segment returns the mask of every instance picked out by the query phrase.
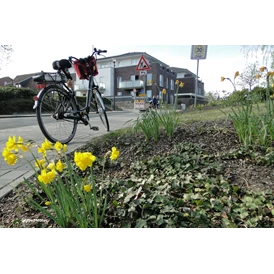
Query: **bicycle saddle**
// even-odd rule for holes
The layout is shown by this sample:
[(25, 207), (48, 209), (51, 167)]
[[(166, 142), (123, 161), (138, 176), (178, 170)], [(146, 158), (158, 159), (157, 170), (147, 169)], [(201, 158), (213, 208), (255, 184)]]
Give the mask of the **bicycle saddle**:
[(67, 60), (65, 59), (63, 59), (59, 61), (54, 61), (52, 65), (54, 70), (58, 70), (58, 71), (62, 70), (65, 74), (67, 78), (68, 79), (72, 80), (72, 78), (68, 69), (72, 67), (71, 63)]
[(64, 70), (68, 69), (72, 67), (71, 63), (67, 60), (65, 59), (63, 59), (59, 61), (54, 61), (52, 65), (54, 70), (60, 70), (58, 69)]

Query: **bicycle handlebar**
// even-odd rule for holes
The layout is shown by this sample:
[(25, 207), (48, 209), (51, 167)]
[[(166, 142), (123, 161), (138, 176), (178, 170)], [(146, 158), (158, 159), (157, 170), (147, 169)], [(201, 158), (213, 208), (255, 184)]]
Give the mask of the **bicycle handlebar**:
[[(101, 55), (99, 54), (103, 53), (107, 53), (107, 50), (102, 50), (98, 49), (98, 51), (95, 47), (91, 56), (92, 56), (95, 54)], [(72, 59), (80, 60), (78, 58), (71, 56), (70, 55), (69, 60), (71, 63)], [(85, 58), (80, 58), (83, 59), (87, 59)]]

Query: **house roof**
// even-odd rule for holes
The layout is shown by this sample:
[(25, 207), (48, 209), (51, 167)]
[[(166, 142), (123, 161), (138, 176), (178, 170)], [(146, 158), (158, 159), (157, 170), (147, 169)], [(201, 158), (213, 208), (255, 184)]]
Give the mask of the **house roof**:
[(138, 56), (140, 59), (140, 56), (144, 55), (148, 60), (149, 58), (149, 61), (159, 63), (167, 67), (170, 67), (167, 64), (150, 55), (145, 52), (131, 52), (127, 53), (119, 55), (107, 57), (98, 59), (97, 61), (104, 60), (119, 58), (124, 58)]
[(1, 78), (0, 79), (0, 86), (12, 85), (13, 83), (13, 79), (9, 77), (3, 77)]
[(38, 75), (42, 72), (38, 72), (36, 73), (25, 74), (23, 75), (19, 75), (14, 78), (14, 82), (15, 84), (19, 84), (25, 81), (30, 79), (31, 77), (32, 79), (32, 76)]
[[(33, 73), (21, 75), (16, 76), (14, 80), (15, 85), (16, 84), (19, 84), (24, 82), (32, 78), (33, 76), (41, 74), (41, 72), (36, 72), (38, 73)], [(71, 75), (74, 81), (75, 81), (76, 77), (76, 74), (75, 73), (71, 73)], [(56, 72), (51, 72), (54, 73)]]
[(173, 67), (171, 67), (169, 68), (177, 73), (181, 73), (190, 74), (193, 76), (195, 76), (197, 75), (187, 69), (183, 68)]

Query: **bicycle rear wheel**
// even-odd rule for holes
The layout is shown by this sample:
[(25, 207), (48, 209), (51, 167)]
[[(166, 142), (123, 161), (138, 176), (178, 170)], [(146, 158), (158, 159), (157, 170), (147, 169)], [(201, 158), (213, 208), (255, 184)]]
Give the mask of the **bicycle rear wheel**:
[(38, 104), (36, 111), (38, 123), (41, 130), (44, 135), (47, 139), (53, 143), (55, 143), (58, 141), (63, 144), (67, 144), (72, 140), (75, 135), (77, 128), (78, 121), (73, 119), (68, 119), (67, 117), (69, 114), (72, 118), (74, 113), (76, 113), (77, 109), (76, 105), (73, 99), (71, 99), (67, 91), (56, 85), (52, 85), (45, 88), (42, 92), (39, 97)]
[(99, 115), (100, 119), (107, 131), (109, 131), (110, 130), (109, 125), (108, 117), (107, 117), (105, 105), (104, 104), (100, 93), (96, 90), (95, 92), (94, 90), (94, 97), (95, 103), (97, 110), (96, 110)]

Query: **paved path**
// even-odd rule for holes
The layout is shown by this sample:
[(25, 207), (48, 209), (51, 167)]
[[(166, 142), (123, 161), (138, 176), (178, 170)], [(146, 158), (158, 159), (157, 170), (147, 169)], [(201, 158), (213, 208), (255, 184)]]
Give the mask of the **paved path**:
[[(0, 130), (0, 149), (1, 153), (0, 158), (0, 199), (8, 194), (22, 182), (23, 182), (24, 178), (30, 178), (34, 173), (29, 164), (23, 159), (18, 161), (15, 166), (11, 166), (7, 165), (2, 156), (3, 149), (6, 145), (7, 140), (9, 136), (21, 136), (25, 140), (33, 139), (37, 144), (41, 144), (45, 138), (39, 129), (38, 125), (33, 125), (31, 126), (27, 126), (8, 129), (4, 129)], [(101, 123), (97, 117), (92, 119), (93, 125), (97, 125), (102, 129), (98, 131), (91, 131), (89, 128), (82, 125), (78, 125), (77, 131), (75, 136), (73, 140), (68, 144), (68, 153), (73, 151), (82, 146), (93, 138), (107, 134), (107, 132), (102, 128)], [(110, 132), (114, 131), (118, 129), (130, 126), (130, 123), (126, 123), (129, 121), (133, 121), (138, 117), (139, 113), (138, 111), (123, 111), (121, 112), (110, 112), (108, 115), (110, 126)], [(24, 155), (28, 160), (34, 161), (30, 153)], [(0, 119), (7, 118), (3, 116), (0, 116)]]

